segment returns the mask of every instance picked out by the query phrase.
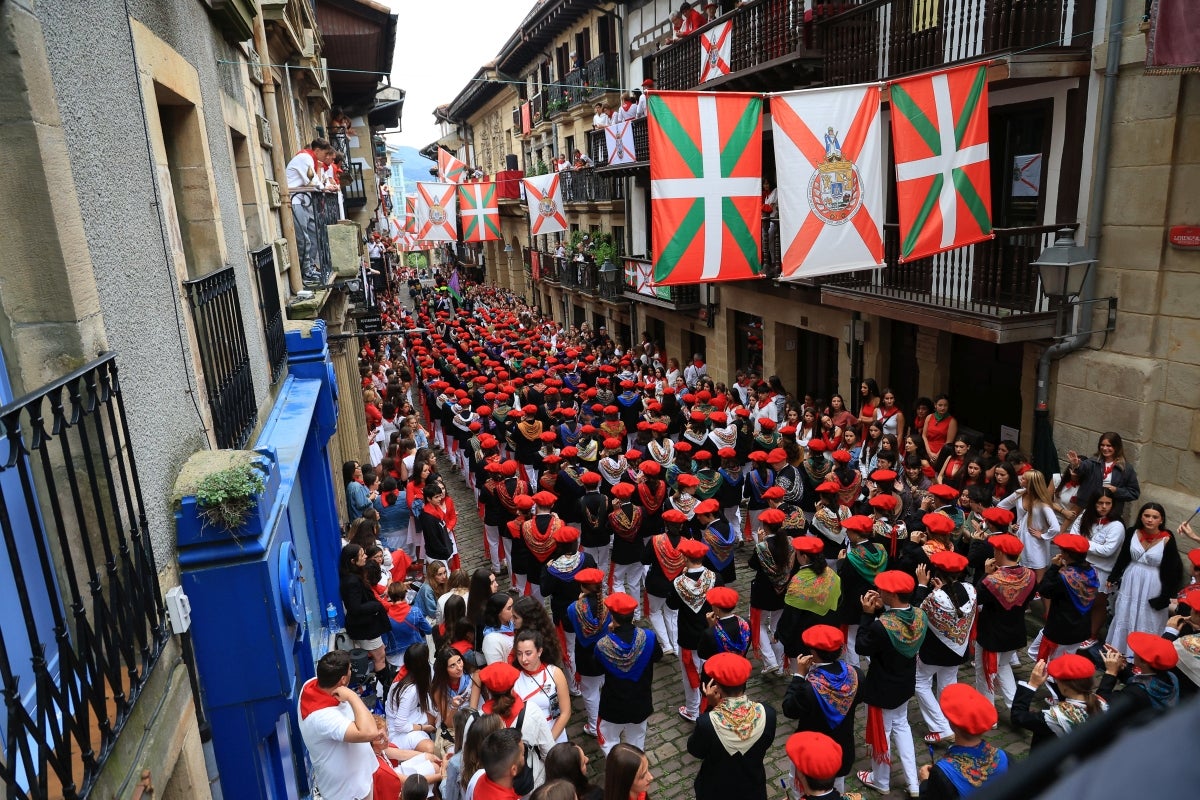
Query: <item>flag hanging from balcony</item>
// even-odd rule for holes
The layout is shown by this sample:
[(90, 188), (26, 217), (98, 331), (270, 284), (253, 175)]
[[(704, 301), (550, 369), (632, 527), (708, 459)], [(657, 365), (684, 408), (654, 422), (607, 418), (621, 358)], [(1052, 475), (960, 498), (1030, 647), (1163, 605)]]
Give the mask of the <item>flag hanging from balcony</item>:
[(483, 182), (462, 184), (458, 185), (458, 196), (459, 212), (462, 219), (463, 242), (481, 242), (501, 239), (498, 207), (495, 182)]
[(418, 227), (417, 237), (426, 241), (457, 241), (456, 196), (456, 184), (417, 182), (416, 214)]
[(530, 217), (531, 235), (550, 234), (567, 230), (568, 226), (565, 216), (559, 173), (550, 173), (523, 179), (526, 192), (527, 202)]
[(731, 71), (730, 67), (733, 21), (729, 20), (706, 30), (699, 35), (701, 59), (699, 83), (704, 83), (714, 78), (729, 74)]
[(438, 170), (441, 181), (449, 183), (461, 183), (467, 179), (467, 165), (443, 148), (438, 147)]
[(404, 197), (405, 203), (404, 232), (416, 234), (418, 229), (416, 215), (416, 195), (408, 195)]
[(760, 275), (762, 148), (762, 96), (747, 93), (651, 92), (648, 101), (648, 121), (655, 284), (665, 285), (749, 279)]
[(631, 120), (613, 123), (603, 129), (605, 137), (608, 156), (607, 165), (631, 164), (637, 162), (637, 156), (633, 134), (633, 126)]
[(900, 261), (910, 261), (992, 238), (990, 171), (988, 139), (988, 98), (985, 65), (971, 65), (901, 80), (890, 83), (892, 136), (896, 165), (896, 176), (900, 231)]
[(807, 90), (770, 96), (778, 191), (781, 279), (792, 280), (883, 266), (884, 168), (880, 114), (881, 85), (877, 84)]

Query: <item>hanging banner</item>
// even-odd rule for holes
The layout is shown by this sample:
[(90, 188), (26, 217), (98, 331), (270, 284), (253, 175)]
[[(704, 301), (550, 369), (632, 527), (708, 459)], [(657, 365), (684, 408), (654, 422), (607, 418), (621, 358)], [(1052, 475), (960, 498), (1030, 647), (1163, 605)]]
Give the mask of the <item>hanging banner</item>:
[(532, 235), (547, 234), (566, 231), (568, 226), (565, 216), (559, 172), (522, 179), (527, 194), (531, 231)]
[(417, 182), (416, 214), (418, 223), (417, 238), (428, 241), (457, 241), (456, 196), (456, 184)]

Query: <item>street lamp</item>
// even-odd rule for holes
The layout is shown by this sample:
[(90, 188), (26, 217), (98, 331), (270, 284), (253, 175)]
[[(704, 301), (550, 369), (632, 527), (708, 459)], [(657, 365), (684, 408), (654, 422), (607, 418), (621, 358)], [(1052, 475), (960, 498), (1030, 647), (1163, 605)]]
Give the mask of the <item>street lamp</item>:
[(1052, 300), (1062, 302), (1079, 295), (1089, 271), (1096, 260), (1089, 256), (1087, 248), (1076, 244), (1073, 229), (1063, 228), (1058, 231), (1053, 245), (1046, 248), (1032, 265), (1038, 269), (1043, 291)]
[(616, 295), (616, 287), (621, 270), (609, 259), (606, 258), (599, 271), (602, 287), (606, 296), (611, 297)]

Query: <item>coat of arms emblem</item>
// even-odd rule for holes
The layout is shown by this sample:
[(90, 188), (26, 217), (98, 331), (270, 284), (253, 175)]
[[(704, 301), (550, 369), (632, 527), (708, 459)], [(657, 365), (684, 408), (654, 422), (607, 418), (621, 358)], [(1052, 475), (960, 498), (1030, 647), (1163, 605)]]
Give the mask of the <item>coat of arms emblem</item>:
[(837, 134), (831, 126), (824, 136), (825, 158), (816, 168), (810, 181), (808, 200), (813, 213), (825, 223), (836, 225), (846, 223), (862, 205), (860, 176), (854, 163), (844, 157)]
[(439, 203), (435, 203), (430, 206), (429, 215), (429, 221), (435, 225), (440, 225), (446, 222), (447, 216), (444, 207)]

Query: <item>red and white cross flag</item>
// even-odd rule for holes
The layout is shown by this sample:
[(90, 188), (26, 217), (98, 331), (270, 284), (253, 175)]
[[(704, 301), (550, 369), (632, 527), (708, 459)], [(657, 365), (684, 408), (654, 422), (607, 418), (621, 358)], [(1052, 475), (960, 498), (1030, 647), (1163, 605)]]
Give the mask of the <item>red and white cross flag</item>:
[(530, 217), (531, 235), (549, 234), (568, 230), (568, 225), (565, 217), (559, 172), (522, 179), (527, 195), (527, 203)]
[(780, 279), (793, 280), (883, 266), (884, 169), (880, 113), (881, 85), (875, 84), (806, 90), (770, 96), (778, 184), (780, 244), (782, 259)]
[(731, 20), (715, 26), (701, 33), (699, 38), (701, 55), (701, 62), (699, 83), (704, 83), (714, 78), (725, 75), (730, 73), (731, 50), (733, 21)]
[(608, 156), (607, 165), (614, 165), (634, 163), (637, 161), (637, 156), (633, 134), (633, 128), (631, 120), (614, 123), (604, 128)]
[(417, 191), (416, 214), (418, 227), (417, 238), (427, 241), (457, 241), (456, 196), (456, 184), (417, 182)]

